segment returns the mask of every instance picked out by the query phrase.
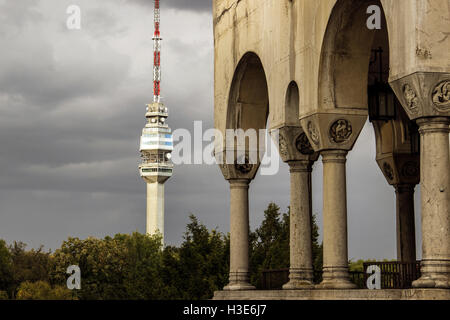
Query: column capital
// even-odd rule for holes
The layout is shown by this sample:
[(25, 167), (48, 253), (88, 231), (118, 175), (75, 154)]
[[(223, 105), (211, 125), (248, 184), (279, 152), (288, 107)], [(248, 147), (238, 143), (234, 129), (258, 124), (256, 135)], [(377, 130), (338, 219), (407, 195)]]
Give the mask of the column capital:
[(261, 163), (253, 164), (249, 163), (248, 158), (245, 158), (245, 163), (238, 163), (237, 161), (233, 164), (219, 164), (219, 168), (220, 168), (225, 180), (246, 180), (250, 181), (254, 179)]
[(291, 161), (287, 162), (289, 166), (290, 172), (312, 172), (312, 165), (313, 165), (315, 161), (307, 160), (302, 160), (298, 161)]
[(428, 118), (421, 118), (416, 121), (416, 122), (419, 127), (419, 131), (421, 134), (430, 133), (450, 133), (450, 117), (432, 117)]
[(403, 107), (411, 120), (427, 117), (446, 117), (450, 116), (450, 73), (440, 72), (416, 72), (390, 82), (390, 84)]
[(325, 150), (321, 151), (322, 158), (322, 162), (325, 163), (346, 163), (346, 159), (348, 152), (349, 151), (343, 150)]
[(228, 180), (231, 189), (248, 189), (251, 182), (251, 179), (230, 179)]
[(277, 135), (276, 134), (278, 131), (278, 148), (280, 156), (283, 162), (289, 163), (289, 162), (306, 160), (313, 161), (317, 161), (319, 154), (313, 148), (306, 134), (301, 126), (284, 126), (280, 128), (272, 129), (271, 132), (272, 138), (276, 139)]
[(300, 121), (301, 125), (304, 129), (306, 134), (311, 142), (311, 144), (315, 151), (320, 151), (333, 149), (337, 149), (350, 151), (353, 147), (359, 135), (367, 120), (367, 111), (359, 110), (354, 110), (350, 113), (345, 111), (334, 111), (319, 112), (303, 117)]
[(416, 184), (396, 184), (394, 186), (396, 193), (414, 193), (415, 191)]

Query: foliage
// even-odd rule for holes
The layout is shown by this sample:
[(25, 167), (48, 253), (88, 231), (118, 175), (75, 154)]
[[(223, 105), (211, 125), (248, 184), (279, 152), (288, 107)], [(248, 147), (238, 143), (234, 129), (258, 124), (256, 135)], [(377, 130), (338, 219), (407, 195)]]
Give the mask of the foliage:
[(12, 282), (13, 276), (13, 267), (11, 254), (7, 246), (5, 241), (0, 240), (0, 291), (5, 293), (10, 289), (9, 287)]
[(134, 233), (130, 235), (117, 234), (114, 238), (108, 237), (102, 240), (90, 237), (85, 240), (81, 240), (77, 238), (70, 238), (53, 254), (54, 268), (51, 275), (53, 283), (64, 284), (67, 278), (66, 270), (69, 265), (76, 265), (80, 267), (82, 279), (81, 290), (76, 290), (77, 297), (81, 299), (106, 299), (110, 300), (117, 299), (155, 299), (158, 295), (158, 291), (162, 287), (158, 278), (158, 271), (161, 267), (160, 253), (161, 245), (161, 236), (150, 236)]
[[(262, 271), (266, 269), (279, 269), (288, 268), (290, 264), (290, 207), (287, 213), (281, 214), (280, 209), (276, 204), (270, 203), (264, 213), (264, 219), (260, 227), (250, 234), (250, 273), (251, 283), (257, 287), (261, 286), (261, 279)], [(312, 225), (312, 248), (313, 266), (314, 270), (322, 270), (322, 246), (318, 242), (319, 234), (315, 216), (313, 216), (311, 221)]]
[(35, 282), (25, 281), (19, 286), (18, 291), (16, 296), (17, 300), (72, 300), (72, 292), (66, 288), (62, 286), (55, 286), (53, 289), (48, 282), (43, 281), (39, 281)]
[(229, 238), (214, 230), (210, 232), (204, 225), (200, 224), (195, 216), (191, 215), (190, 220), (184, 237), (184, 241), (179, 249), (172, 247), (166, 248), (164, 255), (164, 273), (163, 277), (170, 288), (179, 294), (177, 298), (184, 299), (208, 299), (212, 297), (214, 291), (222, 289), (226, 284), (228, 279), (229, 260)]
[(8, 293), (5, 291), (0, 291), (0, 300), (8, 300), (9, 298)]
[(17, 290), (21, 283), (26, 281), (33, 282), (42, 281), (49, 282), (49, 272), (51, 267), (50, 252), (44, 252), (42, 246), (36, 250), (37, 249), (26, 250), (26, 244), (19, 242), (14, 242), (12, 246), (9, 247), (9, 251), (11, 256), (12, 266), (12, 280), (9, 286), (9, 293), (12, 298), (15, 297)]
[[(52, 254), (44, 252), (42, 248), (27, 250), (25, 244), (16, 242), (8, 248), (4, 241), (0, 241), (0, 299), (10, 298), (25, 299), (73, 299), (88, 300), (143, 299), (187, 299), (191, 300), (210, 299), (216, 290), (221, 290), (228, 282), (230, 242), (230, 236), (208, 228), (191, 215), (181, 245), (162, 247), (160, 235), (152, 236), (140, 234), (136, 232), (130, 235), (120, 234), (102, 239), (90, 237), (86, 239), (69, 238)], [(271, 202), (264, 214), (264, 220), (258, 229), (250, 233), (250, 268), (251, 282), (258, 287), (263, 269), (289, 268), (289, 212), (282, 214), (278, 206)], [(318, 244), (318, 227), (313, 216), (312, 226), (313, 262), (315, 270), (322, 270), (322, 246)], [(79, 265), (81, 272), (81, 289), (69, 291), (66, 287), (66, 282), (69, 275), (65, 272), (70, 265)]]
[(252, 284), (259, 288), (262, 271), (266, 269), (277, 269), (289, 267), (289, 214), (281, 215), (279, 206), (271, 202), (264, 213), (264, 219), (260, 227), (250, 234), (250, 279)]
[(391, 260), (385, 259), (381, 261), (377, 261), (376, 259), (370, 259), (366, 260), (360, 259), (356, 261), (349, 260), (349, 271), (356, 271), (363, 272), (364, 270), (364, 263), (377, 262), (382, 262), (397, 261), (395, 260)]

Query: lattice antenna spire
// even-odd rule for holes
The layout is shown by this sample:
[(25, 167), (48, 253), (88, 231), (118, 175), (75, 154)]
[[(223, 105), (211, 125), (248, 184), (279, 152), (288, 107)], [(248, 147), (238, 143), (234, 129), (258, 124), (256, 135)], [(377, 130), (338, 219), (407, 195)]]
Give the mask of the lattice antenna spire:
[(154, 91), (154, 103), (159, 103), (161, 99), (160, 95), (161, 89), (161, 42), (162, 40), (160, 32), (160, 0), (155, 0), (154, 15), (154, 34), (153, 38), (154, 44), (154, 54), (153, 73), (153, 77), (154, 85), (153, 83)]

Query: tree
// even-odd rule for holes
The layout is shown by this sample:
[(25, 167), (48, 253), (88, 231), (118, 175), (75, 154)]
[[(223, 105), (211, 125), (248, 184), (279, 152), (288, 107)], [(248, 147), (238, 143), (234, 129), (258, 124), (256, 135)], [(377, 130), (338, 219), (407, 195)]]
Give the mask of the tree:
[(2, 296), (7, 295), (7, 292), (11, 290), (13, 279), (13, 270), (12, 257), (10, 252), (4, 240), (0, 240), (0, 291), (2, 292)]
[(15, 242), (9, 248), (12, 261), (12, 282), (9, 291), (12, 298), (14, 298), (18, 288), (22, 282), (32, 282), (42, 281), (49, 282), (49, 272), (51, 267), (50, 252), (43, 252), (43, 245), (37, 249), (26, 250), (26, 244), (19, 242)]
[(313, 262), (314, 280), (315, 283), (320, 283), (322, 280), (323, 255), (323, 243), (319, 244), (319, 228), (317, 224), (317, 216), (313, 215), (311, 220), (312, 224), (312, 258)]
[(116, 235), (114, 238), (115, 241), (123, 242), (126, 248), (127, 266), (126, 275), (124, 281), (127, 299), (138, 299), (155, 300), (167, 296), (167, 291), (161, 276), (161, 272), (163, 268), (161, 235), (152, 236), (140, 234), (136, 232), (131, 235)]
[(260, 227), (250, 234), (250, 279), (252, 284), (259, 288), (262, 271), (265, 269), (277, 269), (289, 267), (289, 213), (281, 215), (279, 207), (275, 203), (270, 203), (264, 213), (264, 219)]
[[(252, 284), (257, 287), (261, 287), (261, 279), (262, 271), (266, 269), (281, 269), (288, 268), (290, 264), (290, 207), (287, 213), (281, 214), (280, 209), (276, 204), (270, 203), (264, 213), (264, 219), (260, 227), (250, 234), (250, 279)], [(319, 245), (318, 239), (319, 237), (318, 228), (315, 215), (313, 215), (311, 223), (312, 231), (312, 254), (313, 266), (316, 276), (315, 280), (319, 281), (321, 276), (320, 272), (322, 269), (322, 245)]]
[(76, 238), (70, 238), (64, 242), (61, 248), (55, 251), (53, 256), (54, 266), (51, 273), (52, 284), (65, 285), (67, 278), (66, 270), (71, 265), (78, 265), (81, 270), (81, 290), (75, 290), (76, 294), (79, 299), (89, 299), (93, 300), (112, 299), (123, 299), (127, 298), (126, 290), (124, 282), (126, 277), (126, 271), (129, 263), (127, 259), (125, 243), (118, 241), (108, 237), (102, 240), (91, 237), (84, 240)]
[(187, 226), (183, 242), (179, 249), (171, 247), (166, 249), (164, 256), (164, 264), (165, 272), (164, 277), (167, 285), (179, 294), (179, 298), (192, 300), (201, 299), (210, 299), (213, 295), (214, 291), (220, 290), (226, 285), (228, 278), (229, 264), (228, 260), (229, 252), (229, 239), (216, 230), (209, 231), (204, 225), (200, 223), (195, 216), (191, 215), (190, 222)]
[(25, 281), (19, 286), (16, 298), (19, 300), (72, 300), (72, 292), (66, 288), (59, 286), (52, 288), (48, 282), (43, 281), (39, 281), (35, 282)]

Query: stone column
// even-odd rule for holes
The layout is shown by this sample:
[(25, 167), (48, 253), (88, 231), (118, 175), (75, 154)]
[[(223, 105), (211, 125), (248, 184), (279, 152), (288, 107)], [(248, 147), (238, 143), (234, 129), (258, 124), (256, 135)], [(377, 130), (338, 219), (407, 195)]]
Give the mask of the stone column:
[(230, 215), (231, 219), (230, 228), (230, 266), (229, 283), (223, 290), (250, 290), (255, 289), (249, 282), (249, 215), (248, 192), (250, 180), (246, 179), (230, 179)]
[(415, 184), (399, 184), (395, 185), (396, 195), (396, 217), (397, 239), (397, 259), (402, 262), (416, 262), (415, 230), (415, 221), (414, 198), (414, 194)]
[(289, 162), (290, 171), (290, 259), (289, 282), (283, 286), (283, 289), (311, 289), (314, 287), (313, 282), (312, 252), (311, 221), (312, 210), (311, 203), (311, 183), (312, 161), (293, 161)]
[(450, 190), (450, 180), (449, 131), (450, 117), (435, 117), (433, 118), (420, 118), (417, 122), (421, 136), (421, 183), (422, 251), (421, 278), (413, 282), (413, 287), (424, 288), (450, 288)]
[(321, 152), (323, 160), (323, 234), (323, 282), (317, 287), (323, 289), (352, 289), (357, 287), (349, 279), (348, 266), (347, 211), (346, 178), (346, 159), (347, 151), (341, 150), (326, 150)]

